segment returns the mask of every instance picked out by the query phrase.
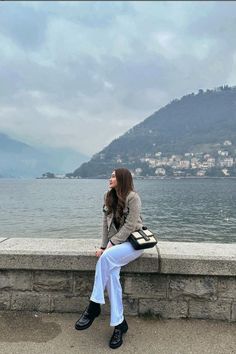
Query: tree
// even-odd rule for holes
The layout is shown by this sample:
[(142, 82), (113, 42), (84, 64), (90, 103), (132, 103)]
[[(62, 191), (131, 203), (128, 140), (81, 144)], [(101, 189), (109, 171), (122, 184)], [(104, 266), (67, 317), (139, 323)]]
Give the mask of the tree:
[(41, 175), (45, 178), (55, 178), (55, 174), (50, 172), (47, 172)]

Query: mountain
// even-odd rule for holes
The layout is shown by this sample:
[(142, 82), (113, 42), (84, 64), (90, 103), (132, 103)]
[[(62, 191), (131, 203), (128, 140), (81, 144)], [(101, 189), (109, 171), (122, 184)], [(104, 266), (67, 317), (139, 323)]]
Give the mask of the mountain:
[(56, 173), (62, 174), (88, 159), (88, 157), (77, 152), (71, 149), (61, 148), (49, 148), (43, 147), (39, 149), (33, 147), (20, 141), (12, 139), (7, 134), (0, 133), (0, 178), (7, 177), (7, 178), (12, 177), (27, 177), (27, 178), (39, 176), (48, 171), (52, 171)]
[(26, 144), (10, 138), (10, 137), (5, 134), (1, 133), (0, 134), (0, 152), (3, 153), (3, 152), (8, 153), (29, 153), (33, 151), (33, 150), (30, 146)]
[(208, 90), (204, 91), (200, 89), (197, 94), (193, 93), (184, 96), (180, 99), (176, 99), (152, 114), (142, 122), (132, 128), (120, 137), (114, 140), (106, 147), (101, 151), (93, 156), (89, 162), (83, 164), (72, 173), (73, 176), (88, 177), (107, 177), (115, 167), (126, 167), (132, 170), (139, 169), (146, 170), (145, 165), (145, 158), (150, 158), (159, 155), (169, 157), (174, 154), (184, 155), (186, 153), (212, 153), (213, 157), (217, 158), (217, 152), (220, 148), (224, 148), (223, 142), (227, 140), (231, 142), (231, 146), (228, 149), (235, 154), (236, 142), (236, 87), (222, 86), (213, 90)]

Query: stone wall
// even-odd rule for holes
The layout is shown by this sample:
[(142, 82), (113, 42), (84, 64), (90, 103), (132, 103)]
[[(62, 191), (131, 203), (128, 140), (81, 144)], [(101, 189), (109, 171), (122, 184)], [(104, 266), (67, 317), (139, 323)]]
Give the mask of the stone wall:
[[(131, 315), (154, 316), (164, 318), (194, 318), (236, 321), (236, 244), (194, 243), (170, 242), (159, 242), (157, 247), (146, 251), (140, 258), (123, 267), (121, 271), (121, 282), (123, 290), (123, 299), (125, 314)], [(76, 312), (81, 313), (87, 305), (92, 289), (94, 277), (94, 271), (97, 259), (94, 254), (95, 249), (99, 246), (99, 240), (89, 239), (64, 240), (1, 238), (0, 243), (0, 310), (25, 310), (47, 312)], [(110, 308), (108, 297), (106, 292), (106, 304), (101, 307), (104, 314), (109, 314)]]

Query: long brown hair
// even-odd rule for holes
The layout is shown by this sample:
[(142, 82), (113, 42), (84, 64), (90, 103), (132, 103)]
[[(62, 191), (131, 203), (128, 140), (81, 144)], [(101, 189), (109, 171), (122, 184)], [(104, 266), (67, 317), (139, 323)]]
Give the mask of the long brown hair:
[(125, 202), (126, 198), (129, 193), (129, 192), (134, 190), (133, 179), (131, 173), (128, 169), (124, 168), (119, 168), (114, 170), (116, 175), (117, 185), (116, 189), (112, 188), (107, 194), (105, 204), (108, 210), (108, 214), (112, 213), (113, 211), (115, 218), (119, 221), (120, 221), (123, 214), (123, 210), (125, 206)]

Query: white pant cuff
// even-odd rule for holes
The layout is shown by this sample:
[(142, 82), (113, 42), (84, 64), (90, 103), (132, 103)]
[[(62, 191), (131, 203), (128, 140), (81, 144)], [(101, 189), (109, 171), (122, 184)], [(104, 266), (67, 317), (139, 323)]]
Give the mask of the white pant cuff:
[(98, 300), (92, 297), (90, 297), (90, 300), (97, 303), (101, 304), (105, 304), (105, 301), (101, 300)]
[(120, 324), (124, 321), (124, 316), (121, 318), (123, 319), (115, 323), (110, 323), (110, 326), (116, 326)]

